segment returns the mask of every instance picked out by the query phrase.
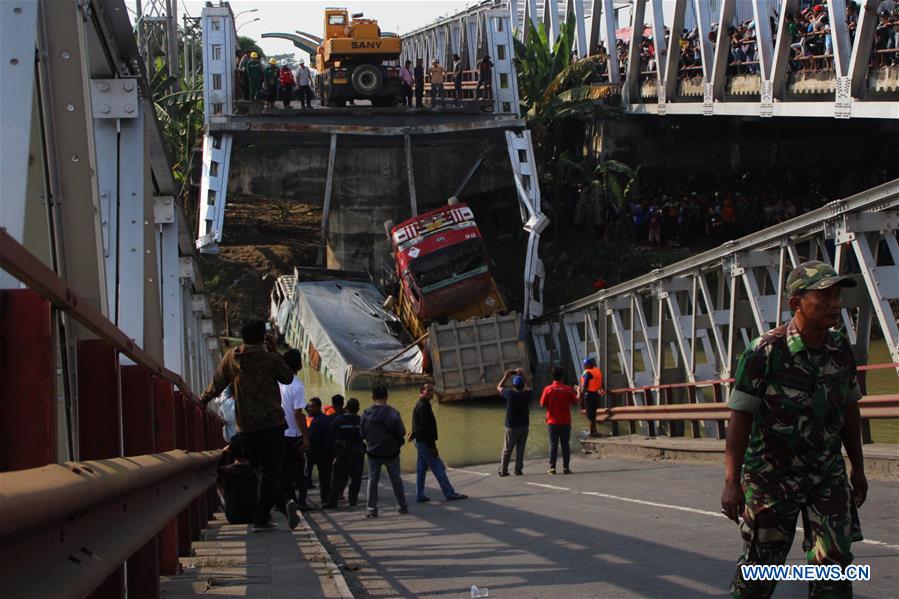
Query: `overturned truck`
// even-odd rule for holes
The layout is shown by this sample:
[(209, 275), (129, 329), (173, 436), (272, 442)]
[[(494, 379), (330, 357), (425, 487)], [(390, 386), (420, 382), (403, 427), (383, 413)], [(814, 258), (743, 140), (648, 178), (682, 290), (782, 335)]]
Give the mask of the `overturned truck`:
[(453, 201), (448, 205), (397, 224), (385, 223), (392, 247), (392, 266), (375, 282), (369, 274), (298, 269), (293, 276), (280, 276), (272, 293), (272, 318), (290, 346), (301, 349), (308, 364), (348, 389), (365, 387), (378, 380), (392, 384), (412, 384), (432, 379), (438, 399), (442, 402), (495, 395), (495, 387), (506, 368), (528, 367), (529, 361), (519, 314), (508, 310), (490, 272), (485, 247), (470, 207)]

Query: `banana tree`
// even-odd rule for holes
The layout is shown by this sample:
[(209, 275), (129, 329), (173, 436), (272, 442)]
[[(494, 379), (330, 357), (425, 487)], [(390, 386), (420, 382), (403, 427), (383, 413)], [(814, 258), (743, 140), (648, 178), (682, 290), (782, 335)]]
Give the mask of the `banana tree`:
[(160, 57), (157, 61), (156, 69), (150, 85), (157, 117), (162, 127), (172, 162), (172, 174), (181, 185), (181, 193), (186, 189), (188, 181), (193, 150), (203, 133), (203, 85), (201, 76), (190, 76), (179, 79), (168, 75)]

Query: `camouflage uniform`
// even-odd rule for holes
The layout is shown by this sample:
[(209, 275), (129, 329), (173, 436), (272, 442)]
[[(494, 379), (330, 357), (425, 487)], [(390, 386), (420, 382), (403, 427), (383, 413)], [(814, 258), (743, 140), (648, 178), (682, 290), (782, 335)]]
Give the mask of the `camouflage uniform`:
[[(743, 579), (740, 564), (784, 564), (796, 533), (797, 515), (802, 515), (804, 532), (803, 549), (810, 564), (820, 565), (837, 564), (844, 567), (852, 562), (851, 543), (862, 539), (856, 508), (852, 500), (841, 450), (841, 437), (846, 406), (861, 399), (854, 356), (845, 336), (834, 330), (829, 330), (821, 350), (808, 349), (792, 320), (755, 339), (740, 359), (728, 405), (732, 409), (754, 414), (750, 437), (743, 463), (742, 482), (746, 505), (741, 526), (745, 547), (730, 589), (733, 597), (770, 597), (777, 581), (747, 581)], [(788, 290), (792, 296), (797, 290), (821, 288), (835, 284), (836, 273), (828, 266), (788, 278)], [(816, 581), (809, 584), (809, 597), (852, 597), (851, 582)], [(830, 277), (828, 285), (813, 286), (825, 276)]]

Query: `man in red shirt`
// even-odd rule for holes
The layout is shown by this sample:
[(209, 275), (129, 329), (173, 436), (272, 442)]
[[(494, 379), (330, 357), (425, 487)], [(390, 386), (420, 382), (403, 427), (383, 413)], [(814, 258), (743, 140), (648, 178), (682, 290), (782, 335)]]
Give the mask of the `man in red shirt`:
[(563, 474), (570, 474), (570, 448), (571, 418), (570, 407), (578, 405), (577, 395), (571, 387), (562, 383), (564, 372), (562, 368), (557, 366), (552, 369), (552, 383), (543, 390), (540, 401), (540, 406), (546, 408), (546, 420), (548, 428), (550, 447), (550, 465), (549, 474), (556, 474), (557, 449), (560, 441), (562, 446)]

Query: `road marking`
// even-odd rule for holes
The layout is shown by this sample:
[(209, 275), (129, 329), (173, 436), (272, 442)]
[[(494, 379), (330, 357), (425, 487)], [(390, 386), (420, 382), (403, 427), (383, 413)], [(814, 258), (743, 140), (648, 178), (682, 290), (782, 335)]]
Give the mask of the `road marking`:
[(581, 491), (581, 494), (601, 497), (621, 501), (650, 506), (676, 510), (710, 516), (717, 517), (727, 517), (722, 514), (717, 512), (713, 512), (686, 507), (660, 503), (637, 499), (622, 497), (603, 493), (586, 491)]
[(899, 551), (899, 545), (890, 544), (880, 541), (868, 539), (864, 539), (859, 543), (872, 545), (886, 548)]
[[(719, 512), (714, 512), (681, 506), (666, 504), (631, 498), (616, 496), (599, 492), (581, 491), (580, 493), (584, 495), (596, 496), (626, 502), (692, 513), (720, 518), (727, 518)], [(899, 545), (895, 545), (880, 541), (871, 539), (866, 539), (859, 542), (861, 543), (880, 547), (892, 550), (899, 550)], [(801, 526), (796, 527), (797, 532), (804, 532)], [(530, 484), (538, 484), (536, 483), (527, 483)], [(549, 486), (547, 485), (538, 485), (541, 486)]]
[(460, 472), (477, 475), (478, 476), (487, 477), (491, 475), (490, 473), (486, 473), (475, 471), (464, 469), (449, 467), (447, 467), (446, 470)]
[(551, 485), (531, 482), (528, 482), (527, 485), (535, 486), (545, 488), (556, 490), (565, 491), (569, 491), (570, 488)]

